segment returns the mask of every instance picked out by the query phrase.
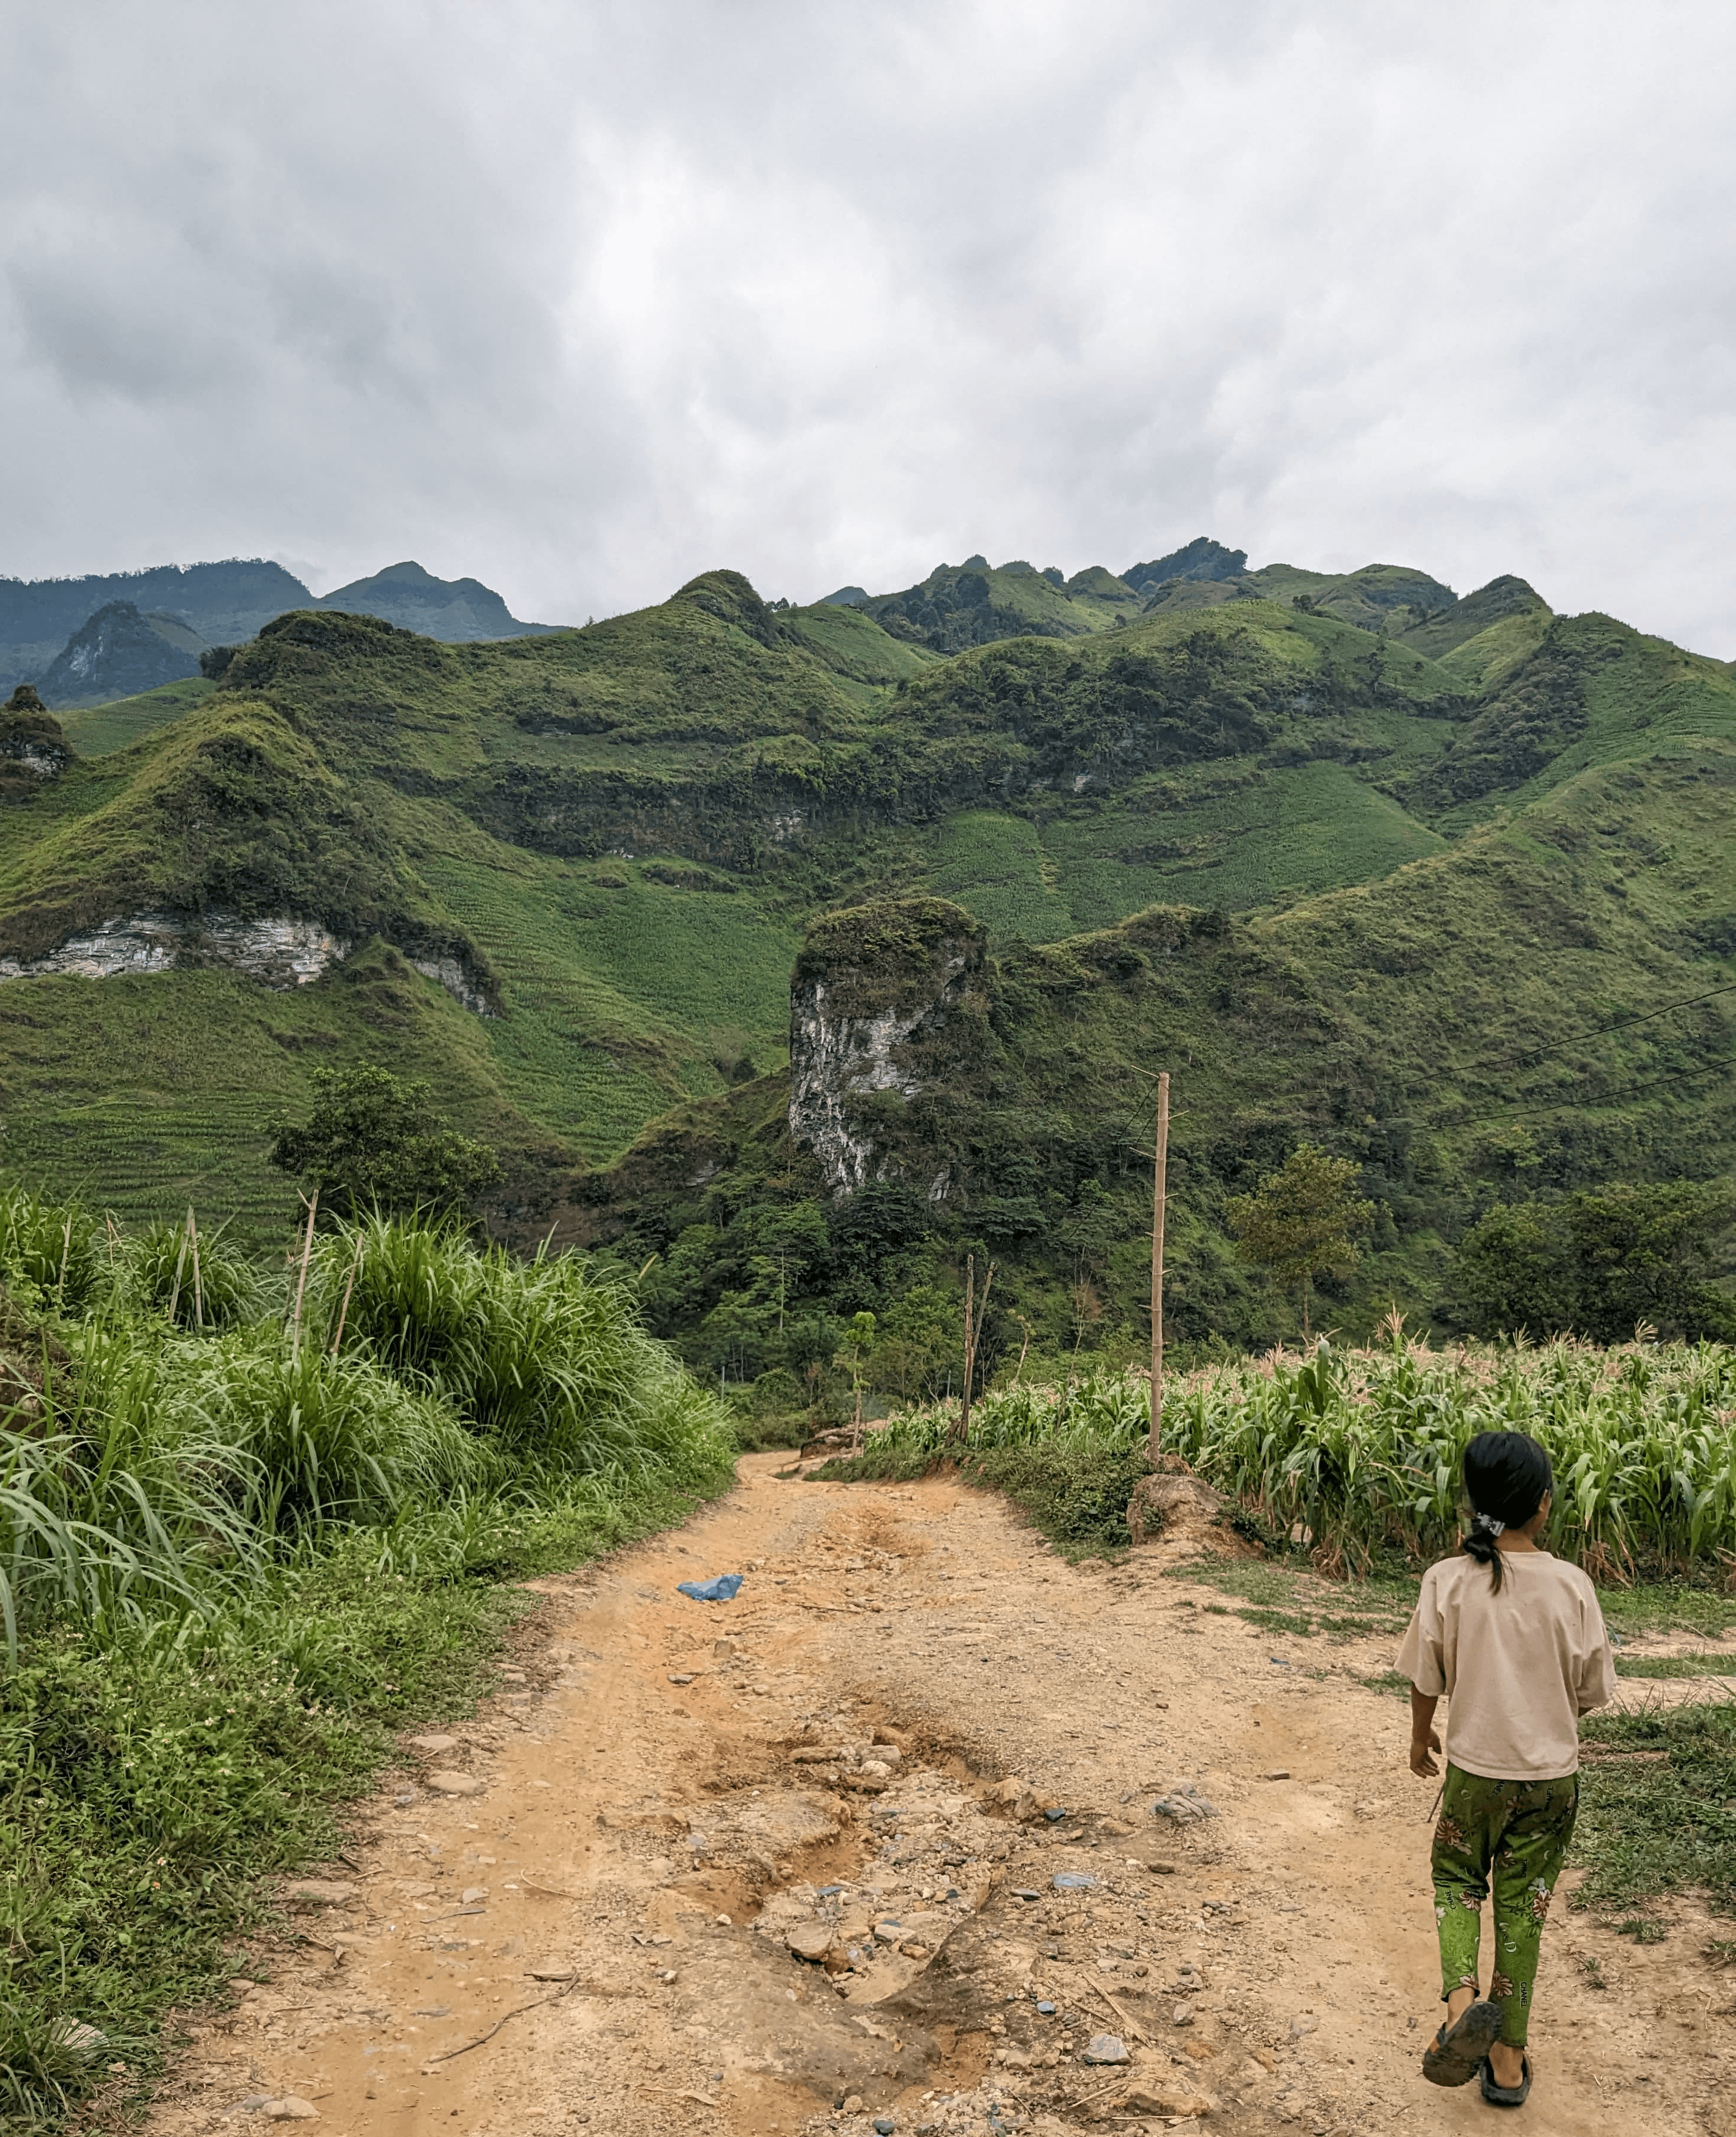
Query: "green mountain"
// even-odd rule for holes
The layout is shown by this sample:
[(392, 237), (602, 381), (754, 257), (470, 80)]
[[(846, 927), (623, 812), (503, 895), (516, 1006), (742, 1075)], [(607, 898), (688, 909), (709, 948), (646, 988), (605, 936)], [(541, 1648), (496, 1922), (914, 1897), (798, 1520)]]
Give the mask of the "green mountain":
[[(1461, 600), (1427, 573), (1381, 565), (1339, 576), (1264, 568), (1204, 540), (1151, 566), (1073, 575), (971, 561), (896, 597), (771, 607), (735, 572), (707, 572), (659, 606), (574, 631), (452, 644), (323, 607), (277, 617), (210, 679), (77, 713), (0, 785), (0, 1103), (5, 1164), (134, 1215), (186, 1202), (262, 1238), (289, 1214), (294, 1190), (264, 1163), (270, 1122), (305, 1105), (313, 1066), (373, 1059), (429, 1079), (459, 1123), (502, 1150), (509, 1176), (498, 1220), (660, 1257), (647, 1284), (664, 1325), (707, 1361), (742, 1371), (787, 1361), (750, 1325), (774, 1310), (820, 1328), (829, 1315), (944, 1284), (962, 1242), (1002, 1258), (1001, 1299), (1052, 1345), (1089, 1293), (1081, 1341), (1135, 1331), (1150, 1073), (1176, 1073), (1180, 1325), (1189, 1335), (1275, 1333), (1282, 1305), (1229, 1260), (1222, 1201), (1306, 1132), (1358, 1158), (1383, 1215), (1375, 1251), (1344, 1298), (1359, 1313), (1383, 1290), (1432, 1306), (1450, 1242), (1491, 1193), (1727, 1166), (1723, 1004), (1668, 1010), (1724, 982), (1736, 941), (1729, 835), (1736, 677), (1601, 616), (1558, 618), (1523, 581), (1504, 578)], [(938, 927), (969, 983), (873, 1056), (862, 1089), (795, 1025), (796, 1062), (836, 1146), (867, 1149), (857, 1192), (789, 1128), (792, 981), (875, 996), (878, 950), (852, 947), (851, 913), (883, 913), (888, 941)]]

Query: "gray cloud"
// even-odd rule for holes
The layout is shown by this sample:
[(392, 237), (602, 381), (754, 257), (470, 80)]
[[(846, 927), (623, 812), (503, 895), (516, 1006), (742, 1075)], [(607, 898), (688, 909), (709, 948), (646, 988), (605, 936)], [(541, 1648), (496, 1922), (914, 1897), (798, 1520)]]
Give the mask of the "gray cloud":
[(1736, 530), (1732, 193), (1736, 16), (1714, 4), (1291, 5), (886, 4), (846, 12), (771, 0), (635, 0), (633, 4), (292, 0), (279, 8), (29, 0), (0, 25), (0, 66), (12, 89), (0, 181), (0, 382), (8, 474), (0, 569), (28, 576), (240, 553), (314, 558), (333, 584), (403, 556), (499, 585), (520, 614), (561, 620), (657, 599), (698, 568), (731, 562), (770, 592), (809, 598), (846, 579), (889, 587), (976, 548), (1045, 564), (1124, 563), (1208, 530), (1267, 561), (1420, 562), (1462, 588), (1518, 570), (1564, 608), (1601, 606), (1724, 658), (1736, 654), (1736, 596), (1721, 566)]

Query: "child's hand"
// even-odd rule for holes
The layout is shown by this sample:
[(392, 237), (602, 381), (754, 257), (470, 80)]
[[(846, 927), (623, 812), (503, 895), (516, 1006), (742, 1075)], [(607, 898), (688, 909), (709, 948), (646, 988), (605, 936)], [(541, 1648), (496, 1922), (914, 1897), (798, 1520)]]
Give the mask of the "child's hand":
[(1441, 1737), (1437, 1731), (1430, 1728), (1426, 1736), (1420, 1733), (1413, 1734), (1409, 1753), (1409, 1766), (1413, 1773), (1422, 1777), (1432, 1777), (1439, 1773), (1439, 1766), (1433, 1755), (1442, 1749)]

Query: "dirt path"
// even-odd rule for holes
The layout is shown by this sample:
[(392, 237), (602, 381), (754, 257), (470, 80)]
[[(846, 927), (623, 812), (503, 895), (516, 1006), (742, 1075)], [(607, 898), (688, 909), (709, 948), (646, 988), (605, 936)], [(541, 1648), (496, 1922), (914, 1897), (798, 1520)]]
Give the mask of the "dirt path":
[[(554, 1600), (489, 1712), (411, 1762), (362, 1812), (335, 1892), (303, 1901), (308, 1935), (258, 1946), (253, 1971), (270, 1979), (207, 2022), (153, 2118), (158, 2137), (189, 2137), (265, 2120), (292, 2098), (356, 2137), (671, 2133), (1059, 2132), (1084, 2127), (1325, 2133), (1487, 2128), (1476, 2088), (1442, 2094), (1416, 2069), (1437, 1995), (1426, 1866), (1431, 1789), (1405, 1770), (1406, 1708), (1359, 1681), (1390, 1666), (1390, 1643), (1292, 1638), (1223, 1613), (1223, 1595), (1169, 1573), (1176, 1546), (1148, 1546), (1121, 1568), (1068, 1570), (993, 1499), (940, 1482), (899, 1489), (777, 1480), (778, 1457), (754, 1457), (729, 1500), (601, 1570), (541, 1585)], [(1644, 1950), (1562, 1910), (1546, 1940), (1527, 2129), (1561, 2137), (1736, 2130), (1719, 2103), (1732, 2020), (1690, 1926)], [(675, 1593), (677, 1581), (728, 1570), (748, 1575), (734, 1604), (701, 1606)], [(1217, 1813), (1178, 1823), (1150, 1805), (1192, 1787)], [(1118, 2068), (1080, 2060), (1095, 2033), (1118, 2034), (1133, 2059)], [(439, 1794), (441, 1774), (480, 1792)]]

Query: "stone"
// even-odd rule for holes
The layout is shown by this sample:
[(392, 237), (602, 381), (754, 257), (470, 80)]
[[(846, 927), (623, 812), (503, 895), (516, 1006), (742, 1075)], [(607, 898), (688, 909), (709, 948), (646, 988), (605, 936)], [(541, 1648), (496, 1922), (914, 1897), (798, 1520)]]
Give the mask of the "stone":
[(1316, 2030), (1318, 2023), (1315, 2018), (1306, 2016), (1298, 2016), (1292, 2018), (1289, 2029), (1292, 2037), (1301, 2037)]
[(863, 2108), (863, 2101), (859, 2095), (852, 2094), (844, 2099), (842, 2107), (842, 2111), (846, 2114), (860, 2114)]
[(1290, 1769), (1271, 1769), (1261, 1777), (1269, 1782), (1286, 1781), (1291, 1778)]
[(1131, 2061), (1129, 2049), (1120, 2037), (1105, 2032), (1092, 2037), (1083, 2052), (1082, 2059), (1087, 2063), (1096, 2065), (1121, 2065)]
[(1194, 2023), (1194, 2013), (1190, 2005), (1179, 2003), (1175, 2006), (1172, 2013), (1172, 2023), (1178, 2027), (1185, 2027)]
[(835, 1939), (831, 1925), (820, 1922), (810, 1922), (795, 1925), (787, 1931), (785, 1940), (787, 1947), (796, 1958), (810, 1963), (823, 1964), (833, 1950)]
[(540, 1961), (523, 1969), (528, 1978), (538, 1982), (567, 1982), (576, 1978), (579, 1969), (571, 1961), (549, 1958)]
[(984, 1807), (991, 1811), (998, 1811), (1019, 1823), (1031, 1822), (1042, 1813), (1036, 1792), (1021, 1777), (1009, 1776), (994, 1784), (986, 1793)]
[(411, 1747), (430, 1755), (443, 1755), (460, 1748), (460, 1740), (450, 1735), (433, 1734), (410, 1738)]
[(52, 2037), (59, 2046), (80, 2059), (93, 2056), (105, 2049), (108, 2044), (107, 2036), (97, 2028), (86, 2023), (69, 2018), (61, 2021), (55, 2027)]
[(878, 1779), (883, 1782), (890, 1778), (891, 1768), (883, 1760), (878, 1757), (863, 1761), (858, 1772), (863, 1779)]
[(1186, 2118), (1213, 2112), (1218, 2104), (1216, 2098), (1181, 2084), (1170, 2084), (1158, 2081), (1140, 2081), (1131, 2087), (1122, 2104), (1135, 2112)]
[(668, 1680), (673, 1686), (689, 1686), (694, 1681), (692, 1673), (670, 1673)]
[(1218, 1814), (1217, 1808), (1191, 1784), (1178, 1784), (1167, 1794), (1158, 1799), (1152, 1805), (1152, 1815), (1163, 1817), (1179, 1823), (1191, 1823), (1216, 1818)]
[(352, 1883), (310, 1879), (294, 1881), (286, 1887), (285, 1896), (290, 1905), (300, 1908), (322, 1906), (348, 1907), (357, 1897), (357, 1888)]
[(483, 1793), (484, 1785), (481, 1779), (473, 1775), (449, 1771), (440, 1771), (427, 1775), (426, 1786), (435, 1793), (455, 1797), (474, 1797)]
[(1131, 1834), (1137, 1828), (1118, 1819), (1106, 1818), (1099, 1822), (1098, 1831), (1106, 1837), (1121, 1838)]
[(490, 1888), (479, 1886), (473, 1886), (464, 1888), (461, 1897), (461, 1904), (467, 1906), (488, 1900)]
[(1276, 2066), (1276, 2058), (1271, 2051), (1264, 2048), (1256, 2048), (1252, 2052), (1253, 2060), (1264, 2070), (1269, 2073), (1275, 2071)]
[(270, 2120), (298, 2120), (319, 2119), (319, 2111), (312, 2103), (294, 2096), (288, 2096), (277, 2099), (265, 2100), (260, 2111)]

